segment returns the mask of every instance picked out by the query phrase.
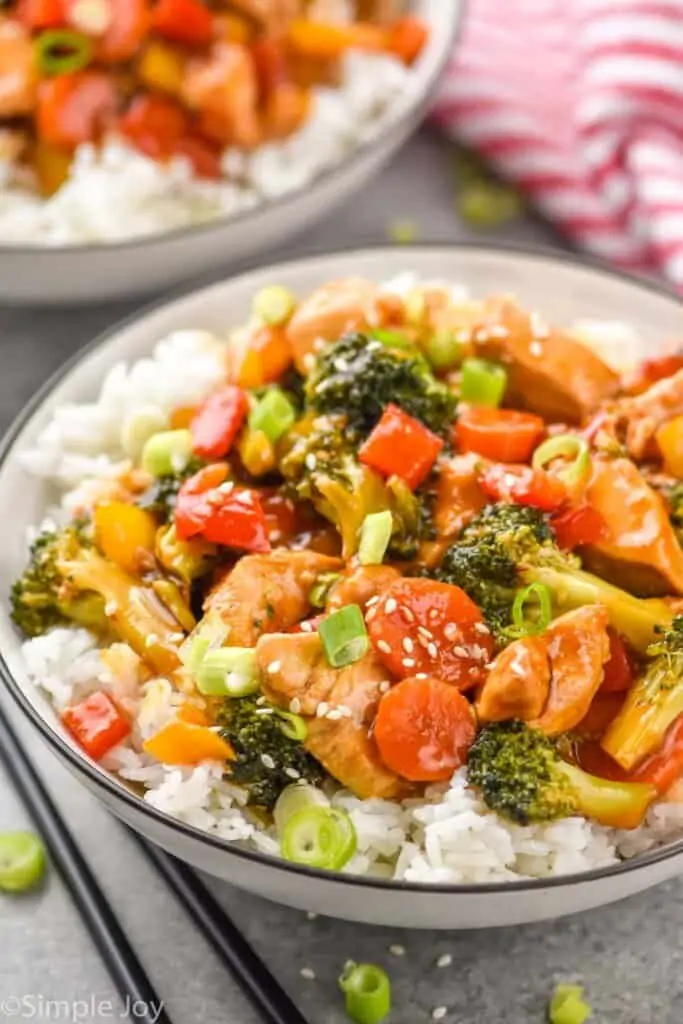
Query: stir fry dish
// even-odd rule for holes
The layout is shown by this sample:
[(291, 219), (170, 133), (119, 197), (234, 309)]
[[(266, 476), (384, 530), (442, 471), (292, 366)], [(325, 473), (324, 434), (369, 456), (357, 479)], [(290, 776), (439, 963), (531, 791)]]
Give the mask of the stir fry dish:
[(160, 164), (182, 156), (199, 178), (218, 179), (225, 173), (220, 156), (230, 146), (249, 152), (268, 141), (283, 139), (298, 130), (309, 117), (313, 87), (338, 85), (341, 59), (349, 49), (390, 55), (409, 67), (418, 57), (427, 40), (427, 29), (395, 0), (362, 0), (349, 6), (352, 20), (337, 20), (335, 2), (299, 0), (1, 0), (0, 5), (0, 163), (11, 163), (45, 196), (51, 196), (66, 181), (77, 149), (84, 144), (96, 145), (112, 134)]
[(69, 503), (70, 516), (35, 537), (27, 566), (12, 592), (13, 618), (34, 644), (69, 626), (89, 631), (105, 669), (60, 710), (64, 726), (89, 756), (110, 766), (118, 749), (142, 760), (138, 779), (158, 787), (159, 771), (180, 780), (205, 763), (265, 848), (298, 863), (338, 870), (358, 858), (362, 814), (388, 814), (392, 805), (423, 822), (417, 830), (403, 824), (415, 851), (424, 841), (425, 808), (448, 808), (456, 784), (476, 802), (470, 815), (501, 824), (514, 837), (564, 818), (620, 830), (637, 830), (657, 802), (677, 802), (683, 763), (683, 355), (670, 354), (619, 373), (573, 333), (551, 327), (507, 296), (464, 301), (448, 285), (419, 283), (402, 294), (358, 277), (330, 282), (301, 298), (276, 285), (256, 294), (250, 319), (217, 348), (222, 374), (198, 405), (172, 408), (166, 420), (144, 408), (125, 426), (131, 458)]

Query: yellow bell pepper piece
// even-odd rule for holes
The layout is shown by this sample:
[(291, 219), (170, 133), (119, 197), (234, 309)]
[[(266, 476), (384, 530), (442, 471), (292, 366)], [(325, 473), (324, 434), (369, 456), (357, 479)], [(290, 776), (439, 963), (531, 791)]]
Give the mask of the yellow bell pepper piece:
[(272, 471), (276, 465), (276, 457), (274, 448), (272, 443), (263, 431), (247, 428), (243, 433), (238, 446), (240, 457), (245, 468), (252, 476), (258, 477)]
[(169, 723), (153, 736), (142, 744), (146, 752), (163, 763), (184, 765), (195, 764), (205, 760), (225, 761), (234, 759), (232, 747), (220, 736), (208, 727), (178, 720)]
[(48, 144), (43, 141), (37, 141), (33, 151), (33, 164), (36, 174), (41, 194), (46, 197), (52, 196), (64, 183), (68, 178), (72, 161), (71, 153)]
[(142, 568), (145, 556), (153, 557), (157, 527), (154, 516), (134, 505), (118, 501), (112, 501), (99, 504), (94, 511), (95, 538), (97, 545), (106, 558), (133, 575), (139, 575)]
[(185, 59), (180, 52), (167, 44), (155, 40), (150, 42), (141, 55), (138, 65), (138, 75), (141, 81), (147, 86), (170, 94), (175, 96), (179, 95), (183, 84)]
[(657, 431), (655, 437), (664, 461), (664, 468), (667, 473), (679, 478), (683, 478), (683, 416), (677, 416), (662, 425)]

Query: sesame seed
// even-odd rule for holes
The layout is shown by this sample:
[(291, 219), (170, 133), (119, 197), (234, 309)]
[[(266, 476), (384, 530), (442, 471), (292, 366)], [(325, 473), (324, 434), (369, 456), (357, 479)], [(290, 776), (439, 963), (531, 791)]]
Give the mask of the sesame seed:
[(429, 655), (432, 659), (436, 659), (438, 656), (438, 649), (436, 643), (430, 642), (427, 646), (427, 650)]
[(468, 656), (468, 652), (466, 648), (461, 646), (453, 646), (453, 652), (456, 656), (465, 658)]
[(399, 944), (394, 944), (389, 946), (389, 950), (390, 954), (394, 956), (401, 957), (405, 955), (406, 951), (405, 947)]
[(455, 639), (459, 631), (457, 625), (449, 621), (444, 628), (444, 635), (447, 640), (451, 641)]
[(316, 712), (316, 717), (322, 718), (326, 716), (329, 710), (329, 703), (322, 701), (317, 705)]
[[(269, 707), (264, 706), (260, 706), (255, 709), (256, 714), (261, 715), (273, 715), (273, 709)], [(237, 675), (234, 673), (231, 673), (227, 676), (233, 675)]]
[(449, 954), (444, 954), (439, 956), (436, 962), (436, 966), (439, 968), (449, 967), (452, 963), (452, 956)]
[(282, 539), (282, 534), (280, 530), (275, 529), (269, 532), (269, 539), (272, 543), (276, 543)]
[(228, 480), (220, 484), (217, 489), (222, 493), (229, 493), (233, 490), (234, 486), (234, 482)]
[(428, 617), (430, 621), (435, 623), (439, 621), (440, 616), (440, 612), (435, 608), (431, 608), (428, 613)]
[(429, 674), (425, 672), (415, 673), (415, 678), (418, 679), (425, 679), (429, 678)]
[(301, 778), (300, 774), (297, 770), (289, 766), (284, 769), (285, 774), (290, 778), (294, 780), (297, 780)]
[(317, 462), (317, 458), (315, 454), (311, 452), (306, 455), (305, 460), (305, 464), (308, 469), (312, 471), (316, 468)]
[(367, 613), (366, 616), (366, 622), (372, 622), (376, 616), (376, 608), (372, 607)]
[(349, 367), (348, 361), (342, 357), (338, 357), (338, 358), (334, 360), (334, 366), (337, 371), (341, 373), (348, 371)]
[(391, 648), (389, 643), (383, 640), (379, 640), (377, 643), (377, 647), (381, 652), (386, 653), (391, 653)]
[(448, 1012), (447, 1006), (439, 1006), (433, 1009), (431, 1016), (433, 1020), (441, 1020), (445, 1018)]
[(536, 357), (542, 356), (543, 352), (543, 346), (539, 340), (533, 340), (529, 345), (529, 350), (530, 354)]
[(376, 595), (370, 598), (366, 603), (366, 608), (370, 608), (375, 605), (378, 601), (380, 596)]
[(169, 634), (168, 638), (169, 642), (174, 643), (179, 643), (183, 641), (185, 634), (181, 632), (174, 632)]
[(401, 606), (399, 610), (401, 615), (407, 622), (411, 624), (415, 622), (415, 616), (411, 609), (405, 606)]
[(300, 971), (300, 976), (307, 980), (314, 980), (316, 976), (314, 970), (309, 967), (303, 967)]
[(343, 716), (343, 714), (339, 708), (333, 708), (327, 712), (326, 719), (334, 721), (340, 720)]
[(150, 648), (159, 642), (158, 636), (154, 633), (150, 633), (145, 639), (144, 644), (145, 648)]
[(414, 668), (416, 663), (415, 659), (406, 657), (402, 659), (402, 663), (403, 667), (408, 668)]
[(378, 689), (380, 693), (384, 693), (388, 692), (391, 687), (391, 683), (385, 680), (379, 683)]
[(427, 649), (431, 642), (430, 640), (421, 635), (419, 635), (417, 639), (422, 648)]
[(392, 613), (397, 610), (398, 604), (396, 599), (389, 597), (385, 602), (384, 609), (388, 615)]
[(489, 632), (488, 628), (485, 623), (481, 622), (474, 623), (474, 631), (480, 634), (488, 634)]
[(504, 325), (494, 324), (489, 329), (489, 334), (491, 338), (496, 338), (503, 339), (509, 337), (509, 331)]
[[(418, 628), (418, 633), (422, 636), (429, 640), (433, 639), (433, 635), (432, 631), (425, 627), (420, 625)], [(452, 623), (448, 626), (453, 625)]]
[(301, 702), (299, 698), (295, 696), (291, 700), (289, 704), (289, 709), (292, 713), (297, 714), (301, 711)]
[(407, 654), (413, 653), (414, 649), (414, 643), (409, 637), (405, 637), (402, 642), (403, 648)]
[(305, 633), (310, 633), (314, 631), (312, 623), (309, 621), (305, 621), (300, 624), (301, 631)]
[(104, 609), (106, 615), (109, 616), (113, 615), (117, 612), (118, 608), (118, 603), (114, 600), (110, 600), (106, 602)]
[(278, 660), (274, 660), (268, 664), (266, 670), (268, 674), (275, 674), (280, 671), (281, 667), (281, 662)]
[(275, 761), (268, 753), (263, 753), (260, 758), (262, 763), (267, 769), (272, 770), (275, 768)]

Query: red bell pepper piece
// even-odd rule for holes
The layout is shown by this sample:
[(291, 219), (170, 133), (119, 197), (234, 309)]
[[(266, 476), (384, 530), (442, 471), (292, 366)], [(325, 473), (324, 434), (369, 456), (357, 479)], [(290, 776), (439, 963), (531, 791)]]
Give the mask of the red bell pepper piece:
[(61, 27), (66, 24), (67, 18), (66, 0), (19, 0), (16, 10), (16, 16), (25, 26), (33, 31), (39, 31)]
[(135, 57), (150, 27), (150, 0), (109, 0), (109, 5), (111, 20), (106, 32), (99, 41), (96, 52), (98, 60), (108, 64), (116, 64), (127, 61)]
[(361, 462), (388, 477), (394, 475), (401, 477), (412, 490), (419, 486), (429, 474), (439, 453), (444, 445), (443, 440), (434, 434), (419, 421), (394, 404), (388, 404), (379, 422), (359, 450), (358, 456)]
[(159, 0), (152, 17), (152, 27), (159, 34), (176, 42), (191, 45), (204, 45), (211, 42), (214, 32), (214, 18), (207, 6), (199, 0)]
[(542, 470), (536, 470), (524, 465), (511, 465), (495, 464), (485, 469), (479, 480), (481, 488), (490, 500), (507, 502), (535, 507), (546, 512), (554, 512), (567, 500), (567, 492), (561, 481)]
[(234, 385), (226, 385), (211, 394), (199, 409), (190, 425), (194, 452), (205, 459), (220, 459), (229, 453), (245, 421), (248, 410), (248, 402), (246, 394), (242, 389)]
[(57, 147), (75, 148), (82, 143), (96, 140), (115, 114), (120, 99), (115, 79), (107, 73), (96, 71), (83, 71), (71, 74), (54, 76), (41, 82), (38, 94), (37, 125), (38, 135), (42, 140)]
[(552, 519), (552, 526), (556, 536), (559, 547), (565, 550), (571, 550), (582, 545), (591, 544), (606, 540), (609, 535), (609, 531), (606, 522), (599, 512), (587, 503), (584, 502), (561, 513)]
[(624, 641), (617, 632), (610, 627), (608, 631), (610, 643), (610, 657), (604, 668), (603, 681), (600, 688), (600, 693), (617, 693), (627, 691), (633, 682), (636, 674), (636, 667), (633, 656)]
[(172, 155), (185, 157), (189, 162), (196, 176), (200, 178), (215, 180), (220, 179), (222, 175), (221, 162), (221, 153), (218, 147), (197, 135), (189, 134), (181, 137), (176, 144)]
[(665, 793), (677, 780), (683, 776), (683, 716), (679, 716), (669, 728), (660, 749), (647, 757), (630, 775), (631, 781), (648, 782), (654, 785), (660, 793)]
[(289, 629), (287, 632), (296, 634), (317, 632), (320, 624), (325, 617), (323, 613), (298, 623)]
[(119, 119), (118, 128), (142, 153), (154, 159), (168, 159), (174, 154), (182, 138), (187, 134), (189, 125), (188, 117), (181, 107), (170, 99), (151, 95), (141, 95), (135, 99), (126, 113)]
[(182, 485), (179, 491), (174, 516), (174, 524), (179, 538), (185, 540), (195, 537), (201, 537), (210, 542), (250, 552), (270, 552), (271, 546), (268, 536), (268, 522), (257, 492), (244, 488), (236, 488), (226, 481), (227, 467), (222, 463), (201, 470)]
[(110, 696), (104, 692), (99, 691), (92, 694), (80, 703), (66, 709), (62, 715), (62, 722), (89, 756), (98, 761), (112, 748), (122, 741), (130, 732), (130, 723)]
[(671, 376), (683, 369), (683, 350), (675, 352), (642, 361), (633, 371), (626, 374), (622, 382), (624, 390), (633, 395), (640, 394), (659, 381)]
[(496, 409), (484, 407), (473, 407), (462, 410), (454, 428), (455, 441), (461, 452), (473, 452), (496, 462), (523, 463), (529, 460), (533, 451), (545, 434), (545, 424), (541, 418), (533, 414), (506, 409)]

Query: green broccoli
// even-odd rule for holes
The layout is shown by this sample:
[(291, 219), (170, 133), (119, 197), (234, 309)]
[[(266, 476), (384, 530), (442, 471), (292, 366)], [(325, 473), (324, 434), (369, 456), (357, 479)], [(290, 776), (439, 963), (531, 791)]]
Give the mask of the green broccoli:
[(98, 631), (107, 628), (103, 597), (93, 592), (84, 592), (73, 587), (58, 568), (57, 560), (92, 544), (89, 525), (84, 521), (77, 521), (63, 530), (54, 529), (41, 532), (31, 544), (28, 564), (22, 575), (14, 582), (11, 592), (12, 619), (26, 636), (33, 637), (40, 635), (57, 626), (72, 622)]
[(151, 512), (163, 523), (169, 522), (172, 518), (179, 490), (183, 483), (202, 468), (205, 464), (203, 460), (193, 456), (180, 472), (159, 477), (139, 496), (137, 503), (139, 507)]
[(388, 403), (394, 403), (436, 433), (445, 434), (453, 422), (456, 400), (448, 386), (434, 377), (426, 360), (418, 351), (392, 347), (363, 334), (348, 334), (327, 347), (318, 358), (306, 384), (306, 396), (309, 407), (319, 413), (345, 416), (348, 429), (356, 435), (356, 440), (365, 437), (374, 428)]
[(467, 770), (469, 784), (481, 791), (482, 798), (489, 808), (521, 825), (581, 814), (612, 827), (633, 828), (640, 824), (657, 791), (650, 784), (617, 782), (600, 779), (562, 760), (556, 744), (542, 733), (517, 720), (488, 725), (480, 732), (469, 752)]
[(678, 615), (669, 628), (660, 631), (660, 635), (647, 651), (653, 658), (642, 675), (631, 688), (621, 709), (608, 728), (602, 740), (602, 746), (623, 768), (630, 770), (649, 754), (660, 747), (668, 729), (683, 712), (683, 616)]
[(664, 492), (664, 496), (668, 504), (670, 521), (676, 532), (679, 542), (683, 542), (683, 482), (678, 482)]
[(235, 699), (228, 699), (223, 702), (217, 716), (221, 734), (229, 743), (235, 752), (235, 760), (230, 762), (230, 780), (248, 789), (249, 803), (271, 810), (283, 789), (299, 779), (318, 786), (325, 777), (324, 770), (299, 741), (290, 738), (283, 732), (283, 720), (276, 709), (259, 696), (252, 695)]

